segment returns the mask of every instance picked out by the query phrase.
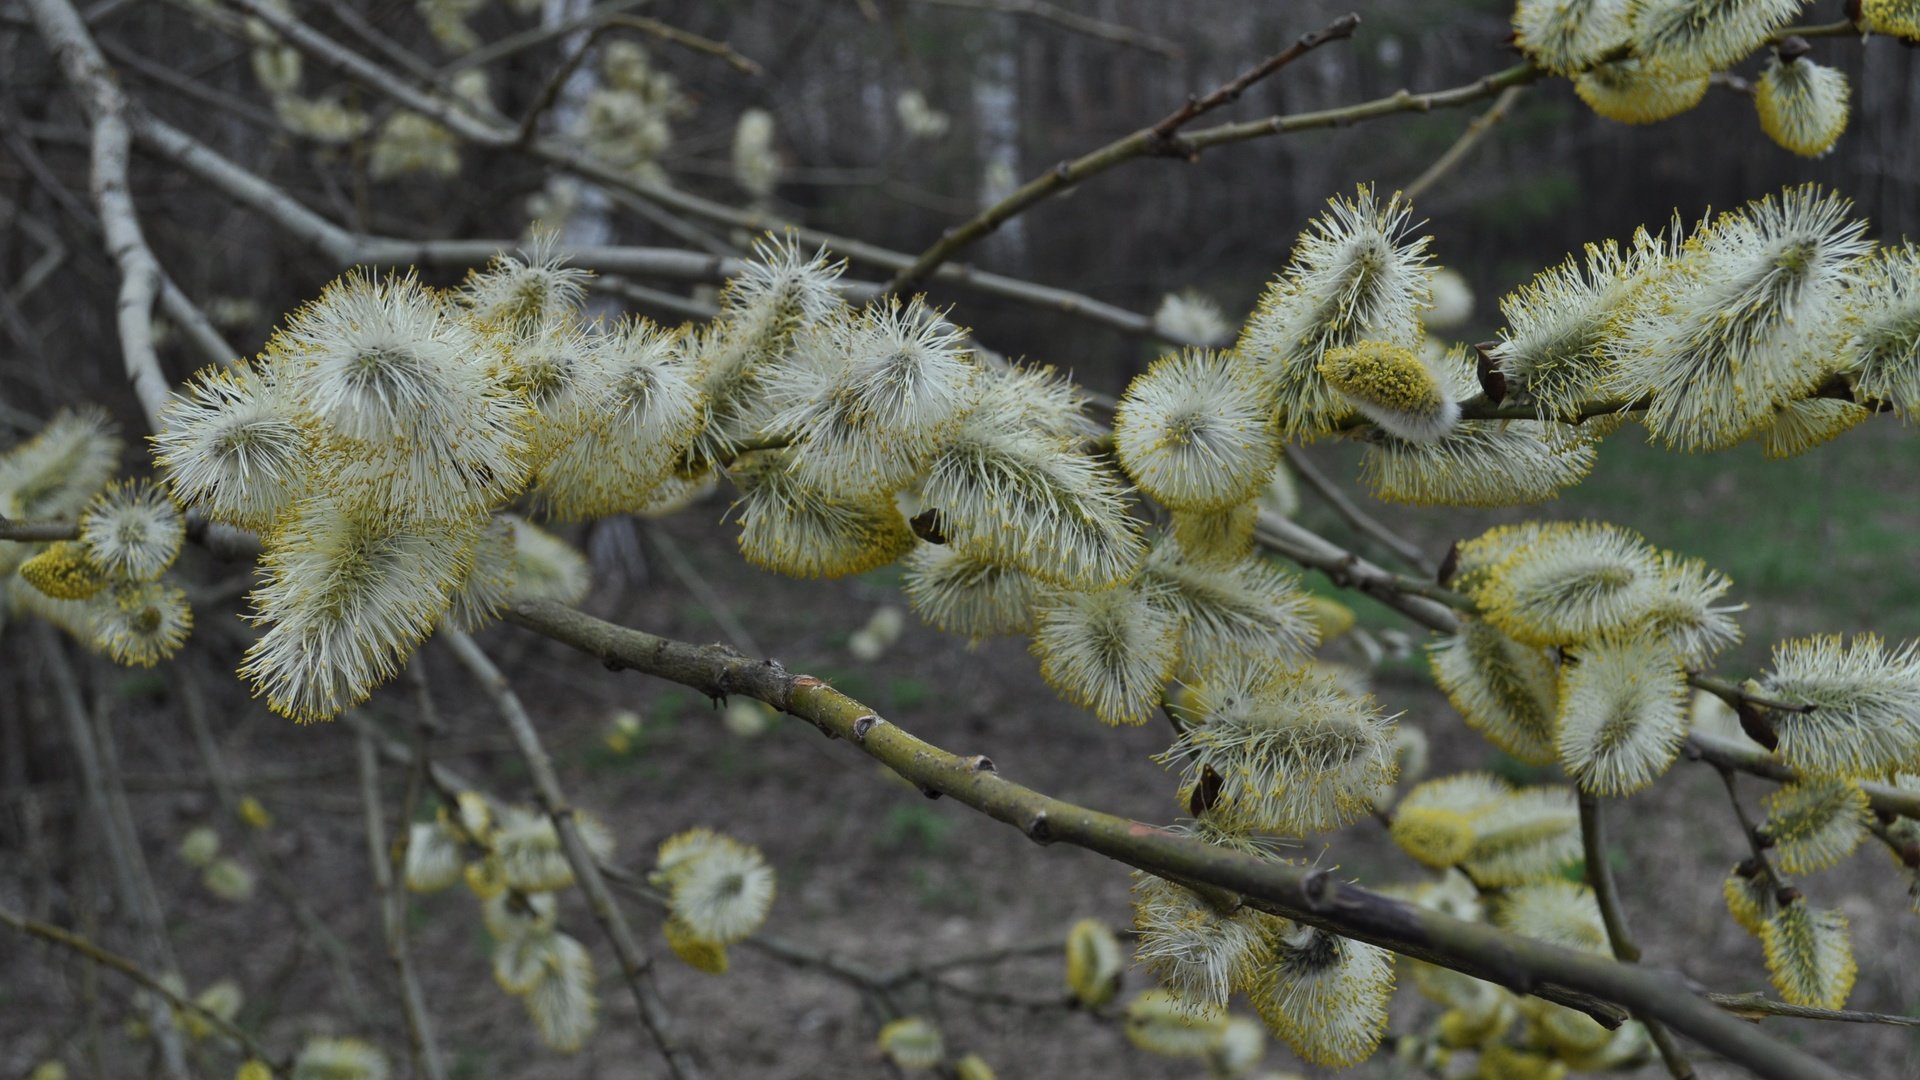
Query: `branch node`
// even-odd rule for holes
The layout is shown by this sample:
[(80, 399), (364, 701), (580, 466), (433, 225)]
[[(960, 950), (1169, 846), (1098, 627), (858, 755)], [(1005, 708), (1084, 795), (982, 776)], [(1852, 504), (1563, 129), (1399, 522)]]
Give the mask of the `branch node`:
[(1042, 810), (1036, 812), (1023, 827), (1023, 831), (1033, 842), (1044, 845), (1049, 844), (1054, 840), (1046, 811)]
[(971, 760), (971, 768), (976, 773), (997, 773), (997, 768), (992, 760), (984, 755), (975, 755)]
[(877, 726), (885, 722), (882, 718), (874, 714), (867, 714), (855, 719), (851, 732), (853, 740), (857, 743), (863, 743), (869, 733)]

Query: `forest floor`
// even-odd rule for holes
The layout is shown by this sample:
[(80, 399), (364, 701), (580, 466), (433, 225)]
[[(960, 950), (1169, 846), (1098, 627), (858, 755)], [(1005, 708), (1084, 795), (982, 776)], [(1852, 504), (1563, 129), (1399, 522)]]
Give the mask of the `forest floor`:
[[(510, 627), (480, 634), (528, 702), (574, 803), (603, 817), (618, 838), (617, 861), (644, 871), (659, 840), (696, 824), (757, 844), (778, 871), (779, 890), (765, 934), (882, 971), (1006, 951), (1016, 958), (950, 970), (947, 989), (903, 988), (891, 1005), (937, 1019), (952, 1053), (977, 1052), (1004, 1077), (1197, 1077), (1200, 1064), (1153, 1058), (1129, 1046), (1115, 1012), (1065, 1009), (1060, 939), (1076, 919), (1129, 922), (1127, 872), (1104, 859), (1061, 845), (1044, 848), (950, 800), (930, 801), (854, 751), (789, 718), (742, 737), (696, 693), (633, 674), (611, 674), (589, 659)], [(187, 829), (212, 822), (232, 841), (239, 826), (221, 822), (194, 749), (175, 737), (164, 682), (144, 673), (94, 669), (114, 716), (135, 822), (190, 986), (234, 977), (248, 992), (240, 1020), (279, 1048), (309, 1033), (371, 1034), (400, 1055), (406, 1043), (375, 916), (352, 729), (344, 723), (299, 728), (269, 715), (229, 676), (217, 687), (216, 731), (241, 783), (275, 815), (259, 873), (280, 875), (351, 949), (365, 1020), (356, 1020), (323, 958), (269, 888), (242, 905), (212, 898), (175, 852)], [(993, 641), (971, 650), (910, 618), (901, 640), (875, 662), (853, 660), (846, 641), (881, 606), (902, 604), (894, 570), (831, 583), (791, 581), (745, 566), (713, 501), (639, 530), (647, 573), (637, 586), (600, 588), (587, 606), (598, 614), (666, 636), (709, 642), (727, 635), (697, 591), (705, 586), (752, 635), (754, 650), (823, 678), (931, 742), (963, 754), (987, 753), (1004, 775), (1065, 799), (1155, 823), (1177, 819), (1173, 777), (1149, 759), (1168, 742), (1162, 726), (1111, 730), (1050, 692), (1021, 641)], [(1920, 441), (1884, 419), (1800, 460), (1767, 464), (1749, 452), (1685, 459), (1611, 439), (1595, 478), (1544, 514), (1612, 520), (1732, 574), (1749, 639), (1722, 664), (1728, 674), (1757, 672), (1776, 637), (1871, 627), (1896, 640), (1920, 636)], [(1649, 958), (1718, 991), (1768, 990), (1759, 944), (1725, 914), (1720, 882), (1746, 850), (1715, 772), (1682, 760), (1649, 791), (1607, 809), (1628, 917)], [(632, 906), (668, 1005), (712, 1078), (886, 1077), (873, 1046), (879, 1015), (849, 983), (748, 946), (734, 947), (727, 976), (698, 974), (666, 954), (654, 911)], [(574, 892), (561, 921), (595, 951), (603, 1028), (576, 1056), (541, 1048), (518, 1003), (493, 984), (478, 907), (464, 889), (411, 898), (407, 923), (439, 1040), (458, 1079), (662, 1076), (606, 945)], [(114, 1028), (89, 1034), (87, 993), (118, 1017), (126, 987), (55, 952), (0, 937), (0, 1077), (20, 1076), (51, 1055), (92, 1076), (84, 1046), (98, 1038), (107, 1076), (141, 1075), (145, 1053)], [(1848, 914), (1862, 971), (1850, 1007), (1899, 1013), (1920, 1011), (1920, 937), (1898, 868), (1872, 845), (1802, 885), (1817, 902)], [(1416, 651), (1374, 671), (1377, 696), (1430, 736), (1433, 773), (1486, 767), (1518, 780), (1550, 779), (1482, 743), (1433, 689), (1417, 650), (1424, 637), (1383, 609), (1357, 603), (1362, 625), (1386, 641), (1403, 632)], [(504, 798), (530, 802), (532, 788), (497, 719), (440, 648), (425, 652), (447, 729), (434, 755)], [(1920, 1073), (1920, 1046), (1908, 1029), (1771, 1020), (1769, 1030), (1871, 1080)], [(1423, 874), (1369, 819), (1291, 852), (1372, 887), (1418, 881)], [(30, 880), (34, 853), (0, 853), (0, 894), (62, 915), (108, 907), (105, 881), (81, 878), (51, 890)], [(1492, 522), (1526, 515), (1381, 509), (1432, 555)], [(239, 622), (207, 614), (194, 648), (231, 661)], [(1403, 973), (1392, 1031), (1415, 1031), (1432, 1016)], [(402, 687), (377, 693), (368, 711), (399, 733), (412, 714)], [(641, 736), (623, 753), (603, 741), (612, 714), (626, 708), (642, 715)], [(1384, 1053), (1349, 1076), (1417, 1076)], [(1351, 538), (1309, 495), (1303, 519), (1339, 539)], [(1346, 447), (1312, 451), (1322, 470), (1352, 475)], [(1264, 1067), (1320, 1076), (1271, 1043)], [(385, 809), (393, 814), (404, 771), (388, 769)], [(1754, 813), (1767, 785), (1748, 779), (1740, 791)], [(231, 1068), (231, 1056), (207, 1051), (209, 1077)], [(1702, 1078), (1743, 1075), (1701, 1058)], [(661, 536), (693, 571), (675, 573)], [(1150, 984), (1135, 970), (1121, 1000)], [(44, 779), (45, 793), (72, 792), (59, 777)]]

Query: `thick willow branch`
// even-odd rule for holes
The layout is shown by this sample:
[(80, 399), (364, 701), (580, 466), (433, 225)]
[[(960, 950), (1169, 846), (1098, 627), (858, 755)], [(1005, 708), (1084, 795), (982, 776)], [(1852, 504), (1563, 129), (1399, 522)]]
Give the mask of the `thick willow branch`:
[(653, 979), (651, 958), (640, 946), (581, 835), (574, 814), (531, 719), (508, 681), (468, 634), (445, 627), (440, 635), (500, 712), (526, 762), (538, 796), (558, 834), (567, 859), (595, 917), (613, 945), (625, 981), (638, 1006), (642, 1022), (666, 1059), (670, 1074), (681, 1080), (697, 1080), (699, 1068), (674, 1031), (674, 1025)]
[(748, 659), (721, 647), (691, 645), (624, 628), (549, 601), (522, 601), (507, 611), (509, 620), (594, 656), (610, 667), (629, 668), (682, 683), (716, 697), (742, 693), (809, 721), (827, 735), (844, 739), (924, 790), (943, 794), (1018, 829), (1037, 843), (1068, 842), (1158, 875), (1229, 889), (1266, 910), (1443, 965), (1528, 993), (1566, 989), (1652, 1015), (1769, 1080), (1840, 1077), (1838, 1070), (1797, 1049), (1774, 1041), (1691, 993), (1672, 974), (1580, 953), (1445, 916), (1341, 882), (1327, 870), (1282, 864), (1214, 846), (1161, 829), (1058, 800), (1008, 780), (983, 756), (962, 757), (926, 743), (813, 677), (790, 674), (774, 662)]
[(145, 238), (131, 196), (128, 168), (131, 155), (131, 137), (126, 118), (128, 103), (82, 17), (67, 0), (25, 0), (29, 12), (88, 116), (91, 132), (91, 191), (106, 243), (120, 277), (116, 319), (127, 376), (150, 425), (157, 428), (159, 415), (168, 401), (168, 383), (160, 369), (152, 337), (151, 314), (161, 288), (161, 268)]
[(890, 294), (911, 291), (934, 270), (1027, 209), (1087, 179), (1125, 163), (1146, 156), (1190, 156), (1175, 150), (1175, 137), (1183, 126), (1201, 115), (1238, 99), (1244, 90), (1325, 43), (1350, 37), (1359, 25), (1359, 16), (1348, 14), (1320, 29), (1301, 36), (1293, 44), (1203, 97), (1197, 97), (1152, 126), (1146, 127), (1071, 161), (1061, 163), (1027, 183), (970, 220), (945, 231), (939, 240), (904, 268), (885, 287)]

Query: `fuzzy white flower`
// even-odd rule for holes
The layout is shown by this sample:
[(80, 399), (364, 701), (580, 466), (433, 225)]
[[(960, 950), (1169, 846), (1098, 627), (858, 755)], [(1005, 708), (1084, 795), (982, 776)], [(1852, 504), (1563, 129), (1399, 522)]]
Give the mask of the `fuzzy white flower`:
[(1819, 157), (1829, 153), (1847, 126), (1851, 90), (1846, 76), (1840, 71), (1805, 58), (1789, 58), (1776, 54), (1755, 84), (1754, 99), (1762, 128), (1775, 143), (1803, 157)]
[(1204, 294), (1193, 290), (1165, 294), (1153, 316), (1153, 329), (1160, 335), (1186, 345), (1209, 347), (1222, 345), (1232, 338), (1233, 330), (1217, 303)]
[(1138, 870), (1133, 875), (1134, 928), (1138, 934), (1134, 958), (1184, 999), (1206, 1007), (1223, 1008), (1232, 990), (1247, 986), (1267, 957), (1267, 943), (1274, 918), (1247, 907), (1224, 913), (1186, 887)]
[(1243, 333), (1237, 349), (1258, 368), (1279, 411), (1279, 425), (1288, 438), (1323, 435), (1351, 409), (1346, 400), (1320, 375), (1320, 363), (1327, 350), (1371, 339), (1410, 349), (1420, 341), (1419, 313), (1429, 302), (1427, 238), (1409, 239), (1411, 207), (1397, 195), (1382, 202), (1370, 186), (1361, 186), (1353, 199), (1330, 199), (1329, 209), (1299, 237), (1286, 272), (1267, 289)]
[(1862, 257), (1872, 249), (1862, 221), (1848, 219), (1850, 203), (1809, 185), (1749, 204), (1745, 210), (1723, 214), (1688, 240), (1684, 250), (1642, 293), (1620, 331), (1618, 372), (1612, 388), (1621, 399), (1652, 398), (1645, 420), (1650, 430), (1669, 446), (1691, 451), (1730, 446), (1768, 421), (1777, 406), (1809, 393), (1823, 379), (1842, 333), (1846, 292), (1861, 279)]
[(1597, 60), (1628, 42), (1631, 30), (1628, 18), (1632, 0), (1518, 0), (1512, 17), (1516, 44), (1544, 68), (1557, 74), (1570, 75), (1592, 65)]
[(1605, 795), (1625, 795), (1648, 786), (1671, 765), (1688, 731), (1685, 672), (1666, 643), (1637, 638), (1623, 641), (1603, 640), (1582, 648), (1562, 667), (1559, 685), (1559, 728), (1557, 744), (1561, 762), (1583, 790)]
[(1323, 668), (1305, 667), (1290, 671), (1261, 663), (1227, 662), (1221, 664), (1189, 691), (1184, 710), (1191, 718), (1172, 746), (1155, 760), (1183, 768), (1181, 798), (1188, 801), (1210, 771), (1221, 779), (1207, 816), (1220, 824), (1254, 830), (1297, 835), (1333, 829), (1367, 812), (1373, 792), (1394, 780), (1393, 720), (1380, 711), (1371, 696), (1354, 694)]
[[(1596, 461), (1595, 433), (1586, 428), (1544, 421), (1520, 420), (1464, 420), (1453, 424), (1437, 437), (1414, 441), (1401, 437), (1385, 424), (1370, 437), (1360, 465), (1363, 479), (1381, 499), (1424, 505), (1502, 506), (1547, 500), (1585, 477)], [(1464, 347), (1456, 347), (1437, 359), (1429, 368), (1445, 400), (1463, 400), (1478, 393), (1477, 379)]]
[(907, 558), (903, 588), (915, 611), (928, 622), (946, 632), (964, 635), (974, 641), (994, 636), (1028, 633), (1033, 627), (1032, 609), (1043, 587), (1036, 580), (1021, 570), (974, 558), (945, 545), (921, 544)]
[(1378, 947), (1301, 924), (1279, 939), (1274, 959), (1249, 994), (1256, 1011), (1272, 1030), (1301, 1058), (1318, 1064), (1339, 1067), (1355, 1064), (1373, 1053), (1385, 1035), (1388, 1002), (1395, 986), (1392, 955)]
[(1093, 592), (1057, 591), (1036, 605), (1033, 651), (1040, 659), (1041, 673), (1062, 696), (1092, 711), (1106, 724), (1145, 724), (1160, 704), (1163, 685), (1172, 674), (1178, 658), (1179, 618), (1155, 601), (1153, 585), (1124, 584)]
[(1574, 81), (1576, 93), (1595, 113), (1610, 120), (1635, 125), (1653, 123), (1673, 117), (1694, 108), (1703, 100), (1711, 83), (1708, 72), (1679, 71), (1629, 57), (1595, 66), (1578, 74)]
[(80, 540), (85, 546), (90, 560), (104, 571), (137, 581), (152, 580), (170, 566), (179, 551), (185, 532), (185, 519), (164, 489), (146, 479), (128, 483), (112, 483), (94, 499), (80, 517)]
[(1130, 383), (1114, 415), (1114, 442), (1118, 457), (1143, 490), (1170, 508), (1214, 512), (1247, 501), (1274, 469), (1280, 450), (1256, 372), (1235, 354), (1188, 350), (1161, 357)]
[(34, 437), (0, 455), (0, 513), (23, 519), (73, 518), (116, 472), (122, 443), (105, 413), (92, 407), (78, 412), (60, 411)]
[(245, 528), (265, 529), (304, 493), (309, 482), (311, 438), (302, 425), (293, 398), (261, 372), (243, 363), (227, 368), (206, 368), (196, 375), (162, 415), (154, 453), (181, 501), (203, 508), (212, 518)]
[(1631, 14), (1634, 45), (1639, 57), (1651, 64), (1682, 73), (1703, 75), (1731, 67), (1765, 43), (1772, 33), (1788, 24), (1802, 10), (1803, 0), (1717, 0), (1704, 4), (1694, 0), (1636, 0)]
[(764, 923), (775, 894), (775, 873), (756, 848), (702, 829), (671, 838), (660, 847), (659, 871), (669, 887), (672, 914), (700, 939), (722, 945), (745, 939)]
[(749, 108), (741, 113), (735, 128), (731, 159), (734, 179), (741, 189), (757, 200), (765, 200), (771, 196), (779, 181), (781, 170), (780, 161), (774, 150), (774, 117), (765, 109)]
[(1782, 761), (1806, 775), (1826, 777), (1866, 777), (1909, 768), (1920, 758), (1920, 641), (1889, 649), (1876, 634), (1859, 634), (1844, 646), (1840, 635), (1823, 635), (1781, 643), (1774, 648), (1772, 670), (1761, 679), (1762, 691), (1769, 697), (1814, 706), (1810, 712), (1775, 712), (1769, 715), (1779, 739), (1778, 754)]
[(301, 722), (329, 719), (341, 709), (363, 701), (375, 686), (391, 678), (447, 605), (449, 592), (464, 575), (477, 532), (462, 529), (423, 531), (362, 514), (326, 495), (306, 499), (290, 516), (287, 529), (260, 560), (265, 579), (253, 592), (254, 622), (268, 625), (266, 633), (248, 650), (241, 670), (275, 711)]
[(1251, 558), (1223, 564), (1190, 558), (1172, 537), (1161, 538), (1142, 567), (1141, 581), (1150, 585), (1147, 597), (1180, 618), (1180, 653), (1187, 668), (1197, 669), (1232, 658), (1268, 663), (1289, 663), (1303, 659), (1320, 638), (1307, 607), (1307, 595), (1297, 580), (1263, 559)]

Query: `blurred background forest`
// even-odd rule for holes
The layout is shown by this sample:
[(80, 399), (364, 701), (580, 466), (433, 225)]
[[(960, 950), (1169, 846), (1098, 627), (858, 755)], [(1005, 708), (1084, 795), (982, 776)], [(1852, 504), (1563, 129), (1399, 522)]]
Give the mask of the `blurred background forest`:
[[(660, 0), (616, 5), (732, 46), (762, 73), (641, 35), (652, 70), (671, 76), (675, 103), (651, 173), (682, 190), (911, 254), (1029, 177), (1146, 124), (1349, 9), (1364, 19), (1353, 40), (1318, 49), (1215, 117), (1233, 121), (1465, 84), (1514, 64), (1505, 0), (1054, 0)], [(782, 874), (772, 930), (878, 967), (1006, 947), (1011, 961), (909, 989), (924, 994), (960, 1048), (976, 1049), (1009, 1076), (1197, 1076), (1197, 1071), (1131, 1052), (1110, 1021), (1032, 1003), (1059, 998), (1058, 934), (1083, 914), (1125, 922), (1124, 875), (1085, 853), (1047, 850), (900, 787), (803, 731), (721, 727), (692, 694), (609, 674), (549, 643), (491, 632), (573, 776), (575, 798), (614, 823), (622, 855), (642, 863), (662, 836), (696, 823), (726, 829), (761, 846)], [(179, 677), (103, 667), (73, 651), (86, 709), (122, 743), (115, 763), (189, 984), (230, 976), (249, 989), (242, 1022), (274, 1035), (321, 1031), (375, 1035), (404, 1059), (404, 1035), (380, 995), (348, 1001), (301, 905), (357, 951), (347, 966), (375, 986), (383, 976), (355, 785), (355, 736), (342, 725), (300, 730), (249, 702), (230, 669), (249, 632), (235, 617), (245, 576), (190, 551), (201, 619), (190, 653), (235, 781), (274, 814), (246, 858), (256, 873), (288, 884), (242, 905), (210, 897), (173, 853), (185, 832), (212, 821), (234, 844), (245, 828), (221, 817), (204, 760), (178, 736)], [(1485, 340), (1500, 326), (1497, 297), (1584, 244), (1817, 180), (1851, 197), (1883, 241), (1920, 231), (1920, 52), (1881, 37), (1816, 41), (1817, 59), (1846, 71), (1855, 89), (1851, 126), (1830, 156), (1801, 160), (1762, 136), (1750, 97), (1721, 84), (1691, 113), (1642, 129), (1594, 117), (1561, 79), (1530, 85), (1472, 154), (1416, 203), (1439, 262), (1463, 274), (1478, 298), (1460, 340)], [(992, 756), (1042, 790), (1149, 821), (1172, 816), (1159, 732), (1107, 731), (1047, 691), (1017, 641), (969, 651), (917, 624), (881, 659), (854, 657), (846, 644), (876, 609), (901, 604), (891, 570), (827, 585), (779, 580), (738, 560), (718, 496), (671, 520), (575, 531), (604, 574), (596, 609), (651, 631), (708, 641), (743, 627), (759, 650), (917, 722), (930, 739)], [(1728, 671), (1753, 670), (1783, 635), (1874, 628), (1892, 640), (1920, 636), (1920, 440), (1884, 420), (1796, 460), (1764, 463), (1755, 447), (1690, 458), (1640, 446), (1633, 428), (1607, 442), (1594, 478), (1539, 514), (1609, 519), (1729, 572), (1752, 611)], [(1148, 313), (1178, 289), (1205, 293), (1237, 324), (1325, 199), (1363, 182), (1404, 187), (1453, 143), (1486, 103), (1214, 148), (1195, 162), (1149, 158), (1107, 173), (1019, 218), (960, 261)], [(364, 233), (416, 239), (514, 237), (571, 205), (569, 240), (743, 253), (754, 237), (554, 185), (554, 171), (510, 150), (463, 147), (458, 178), (373, 175), (369, 138), (314, 140), (266, 103), (245, 40), (208, 32), (185, 1), (97, 0), (85, 12), (133, 99), (333, 220)], [(64, 407), (97, 401), (139, 433), (112, 320), (115, 277), (87, 205), (87, 131), (47, 48), (15, 3), (0, 6), (0, 447)], [(0, 900), (94, 928), (121, 946), (138, 939), (89, 856), (104, 840), (87, 818), (59, 724), (59, 675), (19, 659), (37, 632), (20, 622), (0, 628)], [(345, 267), (180, 168), (137, 152), (131, 192), (162, 265), (244, 354)], [(742, 952), (728, 980), (666, 970), (668, 994), (715, 1076), (885, 1076), (870, 1048), (878, 1006), (790, 958)], [(1717, 884), (1743, 847), (1721, 805), (1709, 830), (1673, 827), (1720, 788), (1710, 770), (1678, 768), (1619, 823), (1628, 894), (1649, 948), (1683, 951), (1718, 990), (1764, 987), (1757, 944), (1726, 919)], [(574, 1059), (543, 1051), (487, 976), (484, 935), (468, 910), (425, 897), (410, 909), (428, 992), (461, 1077), (648, 1076), (657, 1063), (607, 974), (603, 1034)], [(101, 1019), (123, 1013), (125, 992), (80, 964), (0, 935), (0, 1078), (59, 1057), (82, 1075), (136, 1076), (147, 1051)], [(1057, 366), (1109, 394), (1154, 358), (1158, 346), (1090, 322), (937, 283), (928, 291), (989, 348)], [(1833, 873), (1863, 961), (1856, 1007), (1903, 1013), (1920, 1006), (1920, 956), (1892, 871), (1864, 857)], [(1393, 613), (1344, 597), (1387, 646), (1378, 692), (1434, 735), (1436, 769), (1481, 765), (1527, 775), (1458, 725)], [(302, 0), (292, 10), (335, 38), (450, 82), (464, 55), (437, 42), (413, 2)], [(525, 796), (526, 775), (482, 711), (450, 689), (444, 758), (508, 795)], [(1911, 1075), (1915, 1043), (1899, 1029), (1842, 1032), (1807, 1029), (1806, 1041), (1869, 1076)], [(567, 49), (559, 37), (490, 66), (490, 99), (509, 118), (536, 106)], [(1489, 522), (1535, 515), (1372, 507), (1434, 557)], [(1324, 857), (1371, 885), (1407, 878), (1413, 869), (1362, 822)], [(768, 111), (779, 178), (768, 194), (741, 186), (732, 151), (747, 109)], [(635, 279), (613, 306), (674, 323), (712, 299), (686, 282)], [(587, 10), (552, 0), (542, 12), (478, 5), (465, 18), (482, 48)], [(303, 92), (385, 121), (393, 107), (311, 62)], [(162, 338), (161, 363), (176, 384), (203, 363), (177, 331)], [(1359, 498), (1343, 446), (1304, 454)], [(639, 734), (614, 747), (602, 737), (620, 709), (640, 713)], [(396, 725), (408, 716), (405, 691), (387, 690), (368, 712)], [(1302, 520), (1349, 540), (1346, 523), (1309, 499)], [(423, 276), (450, 286), (463, 271), (436, 263)], [(1839, 0), (1821, 0), (1808, 18), (1840, 18)], [(1355, 1075), (1403, 1075), (1384, 1060)]]

